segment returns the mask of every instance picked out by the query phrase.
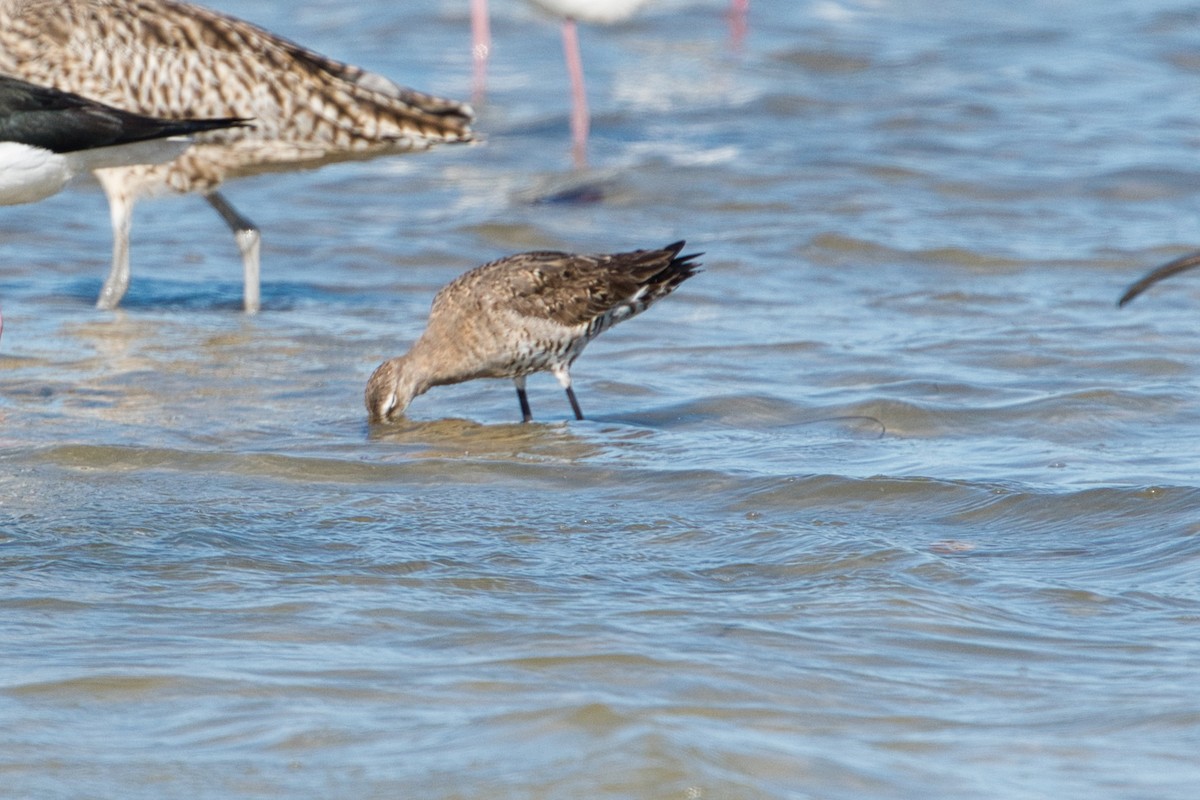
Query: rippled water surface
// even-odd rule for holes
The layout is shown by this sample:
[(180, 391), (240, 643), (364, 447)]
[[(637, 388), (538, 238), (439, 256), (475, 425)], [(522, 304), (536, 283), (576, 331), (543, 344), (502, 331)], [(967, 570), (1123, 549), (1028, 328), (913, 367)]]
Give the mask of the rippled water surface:
[[(572, 169), (557, 26), (522, 3), (493, 0), (494, 57), (477, 125), (487, 144), (231, 183), (226, 196), (263, 229), (264, 312), (242, 316), (238, 254), (222, 224), (196, 196), (142, 203), (134, 219), (132, 291), (116, 314), (93, 309), (111, 247), (103, 196), (92, 186), (0, 214), (0, 615), (0, 793), (14, 797), (1195, 798), (1200, 772), (1200, 275), (1180, 276), (1118, 312), (1114, 300), (1141, 271), (1200, 243), (1200, 8), (1178, 0), (1010, 3), (754, 0), (744, 40), (724, 17), (724, 1), (662, 0), (625, 25), (581, 30), (594, 118), (589, 168)], [(536, 423), (522, 426), (511, 383), (482, 381), (430, 391), (396, 427), (369, 429), (360, 400), (366, 376), (420, 333), (433, 291), (464, 269), (506, 253), (542, 247), (597, 251), (661, 245), (681, 237), (705, 254), (706, 271), (660, 305), (595, 342), (573, 370), (587, 422), (576, 422), (552, 377), (529, 381)], [(465, 98), (472, 92), (466, 0), (256, 2), (219, 5), (313, 47), (430, 91)]]

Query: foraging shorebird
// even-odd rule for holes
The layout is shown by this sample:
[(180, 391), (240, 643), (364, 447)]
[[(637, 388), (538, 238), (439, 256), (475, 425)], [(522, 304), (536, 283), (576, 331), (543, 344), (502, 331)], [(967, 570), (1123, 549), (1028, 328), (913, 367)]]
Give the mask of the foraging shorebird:
[(1188, 270), (1200, 265), (1200, 252), (1195, 252), (1181, 257), (1171, 261), (1151, 271), (1130, 286), (1118, 301), (1118, 307), (1122, 307), (1159, 281)]
[(401, 87), (381, 76), (325, 57), (242, 20), (177, 0), (0, 0), (0, 72), (82, 95), (138, 113), (166, 117), (234, 117), (254, 120), (250, 126), (203, 134), (181, 156), (165, 165), (114, 168), (96, 173), (109, 200), (114, 239), (112, 268), (96, 305), (114, 309), (129, 285), (129, 227), (133, 203), (140, 197), (168, 191), (201, 193), (234, 233), (243, 261), (246, 311), (259, 309), (259, 231), (224, 198), (217, 188), (227, 179), (266, 172), (312, 168), (333, 162), (429, 149), (434, 144), (472, 141), (470, 106)]
[[(573, 159), (578, 167), (586, 166), (586, 149), (590, 125), (590, 119), (576, 22), (581, 21), (591, 24), (614, 24), (628, 19), (651, 0), (527, 0), (530, 4), (563, 19), (562, 36), (565, 63), (571, 87), (572, 109), (570, 120)], [(482, 99), (486, 82), (486, 65), (492, 48), (487, 0), (470, 0), (474, 73), (473, 97), (477, 101)], [(730, 0), (729, 17), (736, 47), (744, 35), (750, 0)]]
[(170, 120), (131, 113), (72, 94), (0, 75), (0, 206), (35, 202), (57, 193), (74, 177), (98, 169), (139, 164), (155, 164), (173, 160), (189, 146), (192, 134), (245, 124), (246, 120), (232, 119), (196, 120)]
[(609, 255), (580, 255), (549, 251), (528, 252), (502, 258), (471, 270), (447, 285), (434, 297), (426, 330), (406, 354), (381, 363), (369, 379), (364, 398), (371, 422), (391, 421), (403, 413), (412, 400), (432, 387), (482, 378), (511, 378), (515, 383), (524, 423), (533, 420), (525, 389), (527, 375), (550, 370), (565, 390), (576, 419), (584, 418), (571, 384), (570, 367), (589, 342), (614, 324), (637, 314), (671, 292), (698, 271), (697, 254), (679, 255), (685, 243), (680, 241), (658, 250), (641, 250)]

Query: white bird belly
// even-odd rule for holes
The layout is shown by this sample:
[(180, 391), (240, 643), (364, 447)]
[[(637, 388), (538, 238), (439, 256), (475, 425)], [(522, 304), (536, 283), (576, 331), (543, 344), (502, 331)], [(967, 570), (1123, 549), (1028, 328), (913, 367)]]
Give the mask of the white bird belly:
[(649, 0), (529, 0), (535, 5), (553, 14), (572, 18), (582, 22), (605, 24), (615, 23), (627, 18)]
[(67, 157), (45, 149), (14, 142), (0, 142), (0, 205), (11, 205), (36, 202), (57, 193), (73, 176)]

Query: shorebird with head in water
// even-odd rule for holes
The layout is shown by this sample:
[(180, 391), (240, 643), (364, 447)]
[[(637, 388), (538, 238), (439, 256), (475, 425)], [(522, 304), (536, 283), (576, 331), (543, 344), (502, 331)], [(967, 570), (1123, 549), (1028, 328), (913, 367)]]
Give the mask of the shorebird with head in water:
[(533, 420), (525, 388), (528, 374), (551, 371), (564, 389), (577, 420), (584, 418), (571, 383), (570, 368), (589, 342), (616, 323), (636, 315), (670, 293), (699, 270), (698, 254), (679, 255), (686, 243), (679, 241), (664, 248), (603, 255), (580, 255), (554, 251), (536, 251), (509, 256), (468, 271), (435, 295), (425, 331), (406, 354), (383, 362), (370, 377), (364, 396), (370, 421), (389, 422), (403, 414), (411, 401), (431, 388), (481, 378), (508, 378), (514, 381), (524, 422)]

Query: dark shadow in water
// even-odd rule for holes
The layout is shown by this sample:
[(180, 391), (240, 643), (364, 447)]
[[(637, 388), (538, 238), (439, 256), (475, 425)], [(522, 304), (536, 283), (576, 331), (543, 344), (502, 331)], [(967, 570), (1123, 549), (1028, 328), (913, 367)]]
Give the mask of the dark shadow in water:
[(620, 194), (621, 186), (617, 173), (580, 169), (569, 172), (550, 172), (534, 177), (528, 188), (520, 191), (515, 199), (519, 202), (535, 206), (587, 206), (605, 202)]
[(832, 424), (840, 428), (853, 430), (858, 433), (864, 438), (882, 439), (887, 433), (886, 425), (880, 419), (866, 415), (841, 415), (800, 421), (796, 425), (807, 425)]
[(599, 182), (593, 183), (589, 182), (562, 188), (535, 197), (531, 202), (535, 205), (588, 205), (603, 202), (606, 197), (605, 187)]

